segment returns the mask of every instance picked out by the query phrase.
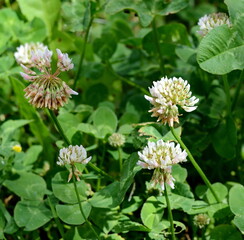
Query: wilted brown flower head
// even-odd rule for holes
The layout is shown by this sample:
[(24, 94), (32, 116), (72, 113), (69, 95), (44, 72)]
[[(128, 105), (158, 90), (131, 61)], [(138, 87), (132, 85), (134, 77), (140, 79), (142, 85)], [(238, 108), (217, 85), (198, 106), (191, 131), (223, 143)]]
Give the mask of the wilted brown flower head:
[[(79, 94), (72, 90), (65, 82), (61, 80), (58, 76), (62, 71), (67, 71), (73, 68), (73, 64), (71, 60), (68, 56), (68, 54), (64, 54), (58, 49), (56, 50), (58, 55), (57, 70), (52, 74), (51, 63), (52, 52), (47, 47), (43, 49), (39, 49), (31, 52), (31, 64), (26, 65), (20, 64), (24, 72), (20, 73), (23, 78), (31, 82), (31, 84), (23, 90), (26, 92), (25, 96), (31, 104), (38, 108), (43, 108), (56, 109), (64, 105), (68, 100), (71, 96), (71, 94), (75, 95)], [(35, 71), (29, 68), (35, 68), (40, 71)]]

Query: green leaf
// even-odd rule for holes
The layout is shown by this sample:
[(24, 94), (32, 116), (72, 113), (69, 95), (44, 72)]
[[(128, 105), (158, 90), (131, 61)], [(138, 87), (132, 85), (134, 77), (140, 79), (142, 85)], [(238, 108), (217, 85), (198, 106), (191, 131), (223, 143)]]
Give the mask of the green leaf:
[(230, 189), (229, 196), (229, 202), (230, 208), (233, 213), (238, 216), (244, 216), (244, 186), (240, 185), (235, 185)]
[(45, 159), (53, 159), (54, 150), (50, 146), (52, 143), (49, 130), (45, 125), (37, 112), (34, 107), (28, 103), (28, 102), (24, 96), (24, 90), (23, 92), (24, 87), (23, 83), (22, 83), (17, 79), (13, 77), (10, 77), (11, 82), (14, 90), (15, 96), (21, 116), (22, 116), (27, 119), (33, 120), (30, 124), (30, 128), (32, 132), (38, 140), (43, 146), (45, 150), (43, 153)]
[[(183, 24), (177, 23), (171, 23), (164, 26), (157, 28), (158, 36), (160, 44), (161, 51), (164, 55), (168, 55), (170, 56), (175, 54), (175, 49), (177, 45), (190, 45), (186, 28)], [(152, 42), (155, 42), (154, 35), (153, 31), (150, 31), (143, 39), (143, 48), (150, 54), (154, 54), (158, 52), (158, 50), (155, 44), (152, 44)]]
[(29, 120), (8, 120), (1, 125), (0, 130), (2, 139), (2, 143), (1, 144), (3, 145), (10, 141), (14, 134), (17, 129), (33, 121)]
[[(63, 202), (67, 203), (74, 204), (78, 202), (76, 194), (73, 183), (68, 183), (68, 175), (69, 175), (68, 171), (64, 171), (62, 172), (58, 172), (52, 179), (52, 189), (55, 196), (56, 197)], [(78, 182), (77, 181), (77, 186), (79, 195), (81, 200), (86, 200), (86, 194), (87, 186), (83, 180), (82, 180)]]
[(44, 195), (47, 192), (46, 183), (43, 178), (35, 174), (31, 173), (21, 173), (19, 177), (17, 179), (13, 180), (5, 180), (3, 184), (6, 187), (20, 197), (25, 199), (34, 200), (42, 200)]
[(244, 67), (244, 47), (243, 42), (241, 42), (237, 39), (238, 33), (233, 30), (226, 25), (221, 26), (217, 27), (212, 30), (204, 37), (200, 43), (197, 53), (197, 60), (201, 68), (206, 71), (213, 74), (220, 74), (218, 75), (226, 74), (234, 70), (238, 69), (242, 70)]
[(139, 171), (140, 167), (136, 166), (136, 162), (138, 161), (138, 157), (137, 153), (134, 153), (124, 162), (120, 181), (116, 181), (97, 192), (96, 192), (90, 200), (90, 202), (93, 207), (102, 208), (113, 208), (119, 205), (123, 200), (125, 194), (132, 183), (134, 178), (135, 174)]
[(141, 216), (141, 219), (144, 225), (151, 229), (155, 228), (161, 221), (164, 212), (164, 208), (167, 207), (161, 203), (158, 199), (153, 196), (150, 196), (144, 204), (142, 208), (140, 216)]
[[(212, 187), (215, 192), (217, 195), (220, 201), (223, 201), (227, 195), (228, 194), (228, 190), (226, 186), (221, 183), (216, 183), (212, 184)], [(212, 203), (216, 203), (216, 199), (215, 198), (209, 188), (206, 193), (206, 195), (207, 199), (210, 204)]]
[(45, 24), (42, 20), (38, 18), (34, 18), (32, 21), (25, 24), (18, 33), (17, 36), (21, 43), (32, 42), (42, 42), (47, 36)]
[(241, 240), (242, 238), (242, 237), (239, 231), (237, 231), (237, 229), (230, 225), (224, 224), (220, 225), (219, 225), (212, 230), (210, 234), (210, 239), (219, 240), (227, 239), (230, 240)]
[(24, 227), (24, 231), (31, 231), (35, 230), (39, 228), (48, 222), (49, 222), (52, 217), (51, 211), (50, 210), (46, 208), (45, 204), (41, 201), (31, 201), (23, 200), (18, 202), (14, 210), (14, 218), (16, 222), (19, 227)]
[(30, 147), (25, 154), (24, 159), (24, 165), (27, 166), (25, 165), (30, 165), (34, 163), (38, 158), (39, 154), (42, 152), (43, 148), (42, 146), (38, 145), (34, 145)]
[(117, 117), (113, 111), (110, 108), (102, 106), (103, 107), (100, 107), (94, 112), (93, 117), (93, 122), (98, 131), (100, 136), (106, 137), (107, 134), (111, 134), (115, 132), (117, 127), (117, 123), (118, 123)]
[(176, 181), (181, 182), (181, 183), (185, 182), (187, 175), (187, 170), (179, 165), (180, 164), (175, 164), (177, 165), (173, 165), (172, 168), (172, 174)]
[[(79, 225), (85, 222), (85, 220), (81, 212), (78, 204), (72, 205), (62, 205), (58, 204), (60, 205), (56, 205), (56, 209), (58, 217), (63, 221), (68, 224), (75, 225)], [(83, 212), (87, 219), (91, 211), (91, 204), (90, 206), (89, 202), (82, 202), (81, 204)]]
[(45, 1), (45, 0), (36, 1), (28, 0), (20, 0), (16, 1), (18, 2), (20, 8), (23, 15), (30, 21), (34, 18), (37, 17), (41, 19), (45, 22), (48, 32), (48, 36), (51, 36), (53, 27), (59, 14), (61, 5), (60, 0)]
[(235, 216), (233, 222), (242, 233), (243, 235), (244, 233), (244, 215), (240, 216)]
[(226, 158), (231, 159), (235, 157), (236, 153), (237, 136), (237, 132), (234, 120), (230, 117), (228, 117), (222, 121), (213, 133), (212, 136), (212, 143), (215, 150), (218, 154), (224, 158)]

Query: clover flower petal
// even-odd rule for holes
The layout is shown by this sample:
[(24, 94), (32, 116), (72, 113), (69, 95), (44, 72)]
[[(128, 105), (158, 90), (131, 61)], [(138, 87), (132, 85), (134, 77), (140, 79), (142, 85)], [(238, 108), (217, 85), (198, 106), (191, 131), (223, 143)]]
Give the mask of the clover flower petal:
[(200, 28), (200, 31), (198, 31), (199, 34), (203, 36), (207, 35), (213, 28), (226, 24), (230, 27), (232, 26), (232, 25), (228, 16), (224, 13), (220, 13), (222, 12), (218, 13), (214, 13), (207, 15), (205, 15), (199, 19), (198, 24)]
[(190, 92), (190, 87), (189, 83), (181, 78), (175, 78), (177, 77), (169, 78), (165, 77), (160, 80), (153, 82), (153, 86), (149, 89), (151, 96), (144, 95), (145, 97), (154, 107), (148, 112), (152, 112), (152, 117), (158, 117), (157, 121), (161, 121), (165, 124), (168, 123), (172, 127), (174, 122), (179, 122), (179, 117), (178, 119), (179, 114), (178, 107), (179, 106), (189, 113), (197, 108), (197, 106), (193, 106), (200, 100), (193, 96), (191, 90)]
[(165, 142), (162, 140), (155, 142), (148, 142), (148, 144), (141, 152), (137, 152), (140, 159), (136, 164), (140, 166), (145, 169), (154, 170), (154, 172), (151, 180), (152, 186), (156, 186), (158, 183), (161, 187), (163, 191), (165, 182), (172, 188), (174, 188), (174, 179), (171, 173), (171, 169), (173, 165), (183, 162), (187, 161), (186, 159), (187, 155), (186, 150), (182, 151), (179, 144), (175, 144), (174, 142)]

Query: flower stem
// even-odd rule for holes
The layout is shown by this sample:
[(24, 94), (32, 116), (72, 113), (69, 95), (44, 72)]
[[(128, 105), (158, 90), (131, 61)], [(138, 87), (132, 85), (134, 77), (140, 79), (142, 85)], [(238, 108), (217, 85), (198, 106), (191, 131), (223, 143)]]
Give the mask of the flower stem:
[(120, 146), (118, 149), (119, 162), (120, 170), (120, 174), (122, 172), (123, 164), (122, 154), (122, 150)]
[(224, 89), (226, 94), (227, 106), (227, 114), (230, 115), (231, 113), (231, 100), (230, 93), (230, 89), (228, 81), (227, 75), (223, 75)]
[(212, 186), (210, 182), (200, 167), (197, 163), (189, 150), (185, 145), (181, 139), (176, 133), (173, 127), (170, 127), (170, 129), (173, 135), (176, 139), (182, 148), (187, 152), (188, 156), (188, 157), (196, 170), (199, 174), (206, 185), (209, 188), (217, 202), (221, 203), (221, 202), (218, 197)]
[(75, 168), (73, 164), (72, 167), (72, 177), (75, 190), (78, 202), (78, 203), (80, 210), (81, 214), (85, 220), (85, 221), (88, 225), (92, 232), (93, 232), (97, 239), (100, 239), (99, 235), (97, 233), (93, 227), (91, 223), (86, 217), (83, 211), (81, 204), (80, 196), (79, 195), (77, 186), (75, 176)]
[(55, 222), (57, 225), (57, 227), (61, 236), (63, 240), (65, 240), (65, 236), (63, 227), (58, 217), (54, 207), (50, 199), (50, 197), (48, 197), (48, 202), (51, 209), (52, 214)]
[(82, 67), (83, 63), (86, 50), (87, 43), (88, 39), (88, 34), (89, 36), (90, 29), (92, 25), (93, 19), (93, 17), (91, 17), (91, 18), (88, 25), (86, 32), (85, 31), (84, 43), (81, 54), (80, 60), (78, 64), (78, 67), (74, 82), (73, 87), (74, 90), (76, 87), (79, 76), (82, 69)]
[[(65, 134), (56, 116), (52, 110), (48, 109), (50, 115), (52, 120), (54, 123), (58, 131), (62, 137), (66, 145), (72, 145), (71, 143)], [(98, 173), (102, 175), (108, 179), (112, 181), (114, 181), (114, 179), (109, 175), (105, 172), (90, 162), (89, 161), (87, 165), (91, 168)]]
[[(170, 228), (172, 239), (173, 240), (177, 239), (175, 237), (174, 226), (173, 221), (173, 217), (171, 209), (170, 202), (168, 197), (167, 188), (166, 184), (165, 183), (164, 194), (165, 192), (165, 197), (167, 205), (168, 212), (170, 224)], [(164, 177), (165, 179), (165, 176)]]
[(232, 111), (235, 109), (236, 105), (240, 92), (241, 87), (242, 85), (242, 81), (244, 78), (244, 70), (242, 70), (240, 76), (239, 80), (235, 93), (231, 108)]
[(159, 42), (159, 38), (157, 29), (155, 17), (154, 18), (152, 22), (153, 33), (154, 37), (155, 45), (156, 46), (159, 59), (160, 65), (160, 70), (162, 74), (165, 74), (165, 70), (163, 57)]

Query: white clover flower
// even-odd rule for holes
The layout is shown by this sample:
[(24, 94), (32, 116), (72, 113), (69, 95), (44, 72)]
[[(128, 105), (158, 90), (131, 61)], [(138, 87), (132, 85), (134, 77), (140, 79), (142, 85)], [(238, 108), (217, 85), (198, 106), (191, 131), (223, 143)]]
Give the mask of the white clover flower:
[(199, 19), (198, 24), (200, 27), (200, 31), (198, 31), (199, 34), (203, 36), (207, 35), (213, 28), (226, 24), (230, 27), (232, 26), (229, 17), (224, 13), (211, 13), (213, 14), (205, 15)]
[(193, 219), (195, 225), (199, 227), (200, 228), (202, 228), (206, 226), (207, 225), (209, 225), (210, 221), (210, 219), (208, 215), (206, 214), (197, 214), (199, 215), (195, 215)]
[(108, 139), (109, 144), (114, 147), (120, 147), (124, 145), (125, 141), (125, 136), (119, 133), (113, 133)]
[[(21, 66), (24, 72), (20, 73), (23, 78), (33, 83), (23, 90), (26, 92), (25, 97), (29, 99), (29, 103), (33, 105), (38, 108), (42, 108), (46, 107), (50, 109), (56, 109), (64, 105), (72, 95), (78, 95), (78, 93), (72, 90), (65, 82), (61, 80), (58, 76), (62, 71), (66, 71), (71, 69), (74, 65), (71, 63), (71, 59), (69, 59), (67, 54), (63, 54), (59, 49), (57, 49), (58, 57), (57, 70), (52, 74), (51, 63), (52, 59), (52, 52), (46, 47), (42, 49), (36, 49), (35, 51), (31, 51), (31, 55), (30, 60), (28, 64), (22, 63), (21, 62)], [(29, 68), (36, 68), (42, 73), (38, 73)]]
[(58, 60), (57, 67), (62, 71), (67, 71), (71, 69), (73, 69), (74, 65), (72, 62), (73, 61), (69, 58), (67, 53), (63, 54), (65, 53), (63, 53), (58, 49), (56, 49), (58, 56)]
[(69, 147), (60, 149), (59, 155), (58, 159), (57, 164), (61, 166), (68, 164), (68, 165), (72, 165), (75, 163), (87, 164), (91, 159), (92, 158), (91, 156), (87, 158), (87, 153), (85, 149), (82, 145), (78, 146), (79, 145), (74, 146), (70, 145)]
[(165, 77), (160, 80), (153, 82), (153, 86), (149, 89), (151, 96), (144, 95), (145, 97), (154, 107), (148, 112), (152, 112), (152, 117), (158, 117), (157, 121), (161, 121), (165, 124), (168, 123), (172, 128), (174, 122), (179, 122), (178, 116), (179, 116), (178, 106), (179, 106), (188, 112), (194, 111), (198, 106), (194, 106), (199, 100), (195, 96), (191, 97), (192, 93), (190, 90), (190, 86), (187, 81), (177, 77), (169, 78)]
[(153, 176), (151, 181), (153, 186), (160, 185), (164, 191), (164, 184), (167, 183), (172, 188), (174, 188), (174, 179), (171, 174), (172, 165), (187, 161), (186, 159), (187, 155), (186, 150), (182, 151), (179, 144), (175, 145), (175, 142), (165, 142), (162, 140), (155, 142), (148, 142), (148, 144), (142, 151), (138, 153), (140, 160), (136, 163), (140, 166), (145, 169), (154, 170)]
[(34, 54), (38, 51), (42, 51), (43, 52), (47, 49), (49, 49), (43, 43), (37, 42), (35, 43), (27, 43), (18, 47), (17, 46), (17, 50), (14, 54), (16, 61), (20, 64), (24, 64), (29, 66), (33, 66), (32, 57), (33, 52)]

